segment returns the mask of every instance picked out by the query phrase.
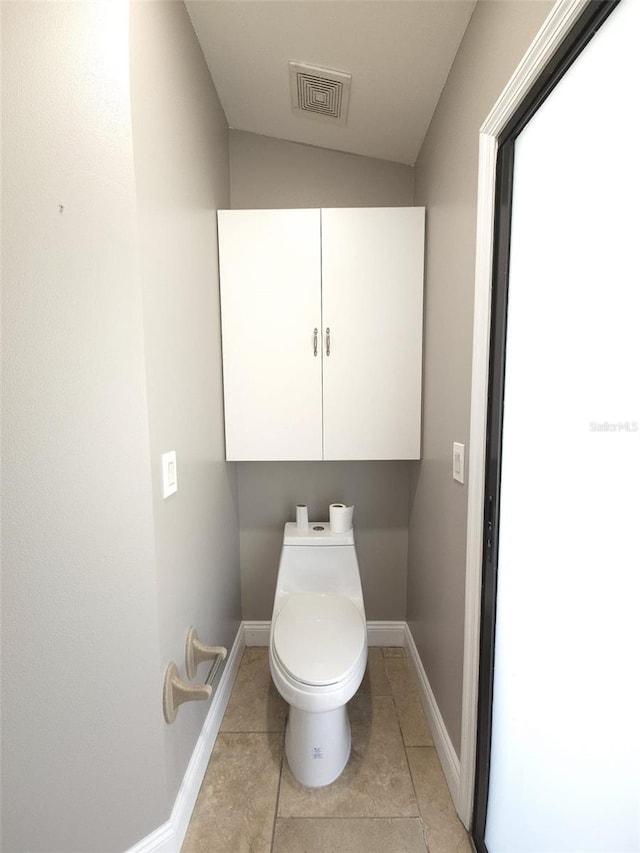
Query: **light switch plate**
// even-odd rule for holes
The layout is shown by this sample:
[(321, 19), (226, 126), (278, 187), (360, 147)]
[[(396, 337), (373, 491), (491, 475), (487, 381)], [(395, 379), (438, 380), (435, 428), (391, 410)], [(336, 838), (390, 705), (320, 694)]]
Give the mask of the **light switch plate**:
[(464, 484), (464, 463), (465, 447), (462, 443), (453, 442), (453, 479), (459, 483)]
[(175, 451), (172, 451), (162, 454), (162, 476), (163, 498), (166, 498), (177, 492), (177, 464)]

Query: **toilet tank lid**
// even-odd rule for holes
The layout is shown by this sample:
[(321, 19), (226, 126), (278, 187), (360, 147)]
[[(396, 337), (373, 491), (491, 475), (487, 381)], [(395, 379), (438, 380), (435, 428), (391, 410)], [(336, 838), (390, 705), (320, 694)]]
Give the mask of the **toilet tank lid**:
[(317, 522), (309, 521), (308, 529), (300, 529), (295, 522), (286, 522), (284, 530), (283, 545), (310, 546), (354, 545), (353, 528), (345, 533), (331, 533), (329, 522)]

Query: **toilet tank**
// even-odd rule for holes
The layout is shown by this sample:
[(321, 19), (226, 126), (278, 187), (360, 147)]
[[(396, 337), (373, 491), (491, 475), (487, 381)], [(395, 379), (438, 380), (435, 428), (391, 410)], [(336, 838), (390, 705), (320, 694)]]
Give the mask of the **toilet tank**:
[[(310, 523), (308, 531), (300, 531), (295, 523), (289, 522), (285, 526), (285, 530), (278, 574), (276, 600), (289, 594), (303, 592), (324, 594), (329, 593), (348, 596), (362, 607), (362, 591), (353, 530), (343, 534), (331, 533), (328, 522)], [(322, 526), (322, 531), (313, 529)]]

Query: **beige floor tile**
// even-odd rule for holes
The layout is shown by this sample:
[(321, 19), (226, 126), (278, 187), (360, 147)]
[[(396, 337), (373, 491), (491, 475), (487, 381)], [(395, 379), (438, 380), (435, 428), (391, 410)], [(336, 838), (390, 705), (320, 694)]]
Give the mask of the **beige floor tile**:
[(360, 690), (367, 691), (372, 695), (392, 695), (392, 688), (386, 673), (385, 664), (381, 648), (371, 647), (368, 651), (367, 669)]
[(466, 831), (457, 817), (435, 748), (407, 748), (407, 754), (420, 809), (424, 823), (428, 848), (430, 853), (471, 853), (471, 848)]
[(220, 727), (221, 732), (283, 732), (288, 706), (277, 691), (271, 679), (268, 662), (268, 648), (247, 647), (245, 650), (228, 705)]
[(384, 660), (388, 680), (392, 687), (393, 696), (396, 704), (404, 744), (408, 747), (419, 746), (433, 746), (433, 737), (420, 700), (414, 671), (408, 659), (391, 657)]
[(218, 735), (212, 755), (194, 810), (181, 853), (270, 853), (283, 749), (282, 734), (264, 733), (228, 733)]
[(342, 775), (332, 785), (317, 789), (305, 788), (294, 779), (285, 762), (281, 782), (278, 815), (284, 817), (413, 817), (419, 814), (392, 697), (372, 696), (366, 691), (360, 691), (348, 705), (352, 731), (352, 750), (350, 759)]
[(340, 853), (376, 853), (427, 853), (422, 822), (417, 818), (353, 818), (339, 819), (323, 818), (315, 819), (277, 818), (276, 825), (273, 853), (327, 853), (327, 851), (340, 851)]
[(382, 653), (385, 658), (406, 658), (406, 650), (402, 647), (382, 647)]

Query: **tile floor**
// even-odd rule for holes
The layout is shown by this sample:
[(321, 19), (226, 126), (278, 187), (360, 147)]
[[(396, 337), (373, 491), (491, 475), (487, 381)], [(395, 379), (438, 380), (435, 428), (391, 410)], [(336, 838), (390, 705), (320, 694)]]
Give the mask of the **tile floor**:
[(307, 789), (294, 781), (284, 758), (283, 742), (287, 707), (271, 683), (267, 648), (246, 648), (182, 849), (184, 853), (384, 853), (471, 853), (466, 833), (455, 812), (419, 698), (413, 670), (403, 648), (370, 648), (367, 670), (362, 685), (348, 707), (352, 728), (352, 755), (342, 776), (327, 788)]

